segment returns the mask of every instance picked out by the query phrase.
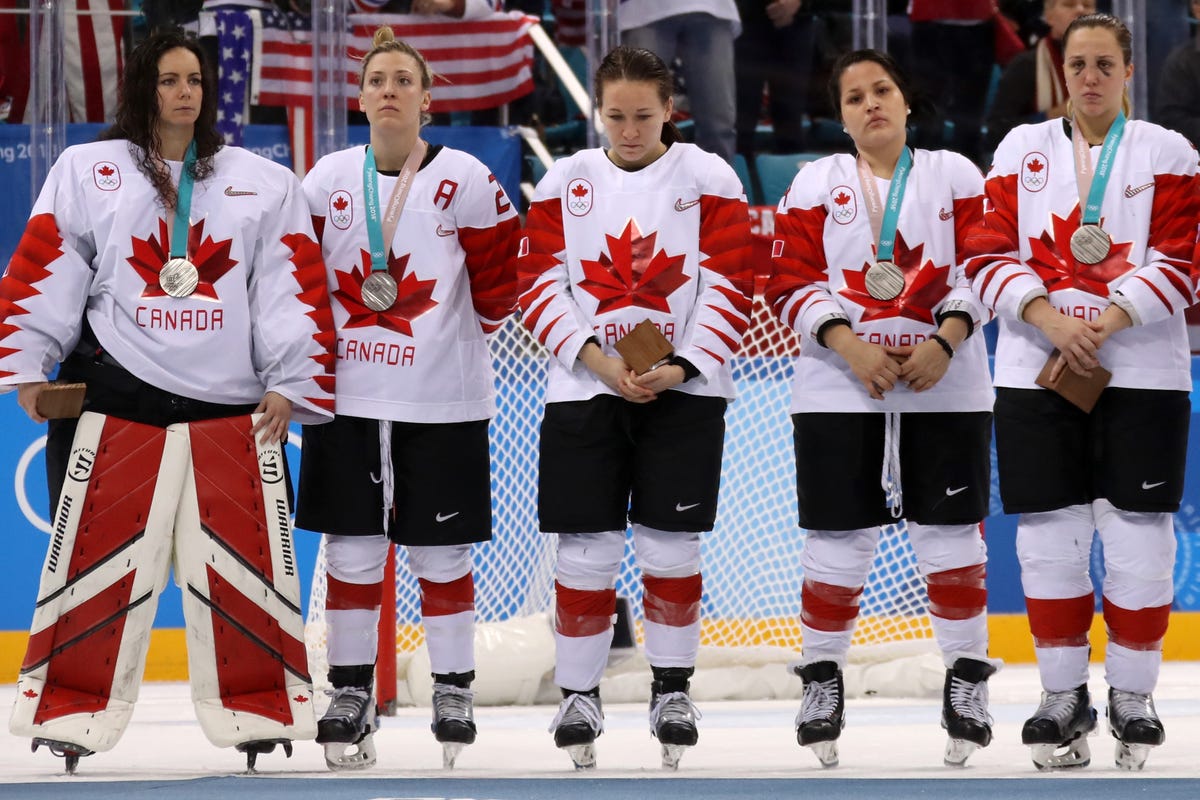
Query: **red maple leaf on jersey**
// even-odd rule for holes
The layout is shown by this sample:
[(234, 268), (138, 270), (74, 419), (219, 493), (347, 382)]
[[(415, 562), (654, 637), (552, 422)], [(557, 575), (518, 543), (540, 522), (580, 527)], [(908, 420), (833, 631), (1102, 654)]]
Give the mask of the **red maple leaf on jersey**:
[(844, 205), (848, 203), (851, 197), (843, 191), (838, 196), (834, 198), (834, 202), (838, 205)]
[(1132, 247), (1131, 243), (1113, 243), (1107, 256), (1097, 264), (1084, 264), (1076, 261), (1070, 251), (1069, 243), (1071, 236), (1079, 226), (1080, 212), (1078, 205), (1065, 220), (1051, 214), (1051, 231), (1044, 231), (1038, 238), (1030, 237), (1031, 254), (1028, 262), (1050, 292), (1066, 288), (1076, 288), (1101, 297), (1109, 296), (1109, 283), (1135, 267), (1127, 260)]
[[(203, 238), (205, 220), (200, 220), (189, 227), (187, 252), (198, 273), (198, 284), (191, 297), (220, 300), (213, 284), (239, 263), (229, 257), (232, 240), (214, 241), (211, 237)], [(132, 238), (133, 255), (126, 260), (147, 284), (140, 297), (147, 298), (168, 296), (159, 284), (159, 271), (170, 259), (166, 219), (160, 218), (158, 236), (152, 234), (145, 239)]]
[(388, 251), (388, 272), (397, 283), (397, 298), (391, 307), (381, 312), (372, 311), (362, 300), (362, 283), (371, 270), (370, 253), (365, 250), (361, 250), (362, 264), (354, 266), (350, 271), (335, 270), (338, 287), (333, 294), (349, 314), (345, 328), (378, 326), (411, 337), (413, 336), (411, 322), (439, 304), (430, 298), (437, 280), (420, 280), (412, 273), (405, 273), (410, 253), (397, 257)]
[(655, 251), (656, 232), (643, 236), (638, 229), (635, 221), (631, 219), (619, 237), (606, 236), (609, 253), (602, 253), (598, 260), (583, 259), (581, 263), (586, 279), (580, 282), (580, 286), (598, 299), (597, 313), (628, 307), (639, 307), (666, 312), (670, 310), (667, 297), (690, 279), (683, 271), (685, 255), (668, 255), (662, 250)]
[(588, 194), (588, 189), (581, 184), (578, 184), (572, 188), (571, 191), (574, 196), (582, 198)]
[(873, 264), (869, 262), (860, 270), (844, 270), (846, 286), (839, 290), (839, 294), (864, 308), (861, 321), (901, 317), (934, 324), (933, 310), (951, 290), (949, 280), (950, 266), (935, 266), (931, 260), (923, 259), (923, 243), (910, 250), (901, 234), (897, 231), (893, 259), (904, 275), (905, 286), (900, 295), (890, 300), (880, 300), (873, 297), (866, 291), (865, 280), (866, 272)]
[(338, 196), (333, 202), (333, 207), (338, 211), (342, 211), (348, 206), (348, 202), (344, 196)]
[(98, 170), (100, 174), (107, 177), (111, 175), (115, 172), (111, 167), (107, 166), (101, 166)]
[(1044, 165), (1036, 159), (1030, 161), (1027, 166), (1030, 171), (1036, 173), (1042, 171)]

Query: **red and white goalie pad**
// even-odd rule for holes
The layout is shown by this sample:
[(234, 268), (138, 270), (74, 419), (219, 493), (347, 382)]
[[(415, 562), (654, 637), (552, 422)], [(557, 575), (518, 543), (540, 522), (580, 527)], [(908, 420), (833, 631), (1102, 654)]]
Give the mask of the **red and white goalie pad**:
[(182, 589), (193, 700), (204, 733), (216, 746), (231, 746), (255, 740), (315, 738), (316, 729), (301, 612), (300, 584), (293, 545), (282, 448), (278, 445), (261, 445), (251, 433), (254, 416), (241, 416), (173, 426), (190, 439), (190, 459), (175, 520), (175, 577)]
[(152, 427), (86, 411), (80, 418), (59, 503), (54, 517), (50, 544), (42, 574), (27, 652), (20, 671), (17, 696), (9, 726), (15, 735), (68, 742), (99, 752), (111, 749), (127, 726), (140, 685), (158, 597), (165, 583), (170, 559), (174, 521), (187, 464), (187, 432)]

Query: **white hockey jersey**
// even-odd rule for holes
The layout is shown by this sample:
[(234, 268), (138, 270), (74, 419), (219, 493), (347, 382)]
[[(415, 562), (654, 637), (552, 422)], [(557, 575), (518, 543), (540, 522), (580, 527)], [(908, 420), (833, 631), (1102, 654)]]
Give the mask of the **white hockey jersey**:
[(675, 388), (686, 393), (733, 398), (734, 389), (729, 362), (748, 326), (753, 292), (753, 276), (749, 259), (751, 239), (747, 205), (739, 179), (725, 161), (690, 144), (675, 143), (659, 159), (637, 171), (624, 171), (611, 162), (602, 149), (585, 150), (555, 163), (540, 182), (529, 211), (518, 264), (523, 322), (552, 355), (546, 402), (583, 400), (613, 391), (576, 359), (587, 339), (595, 335), (607, 355), (618, 355), (612, 345), (640, 322), (650, 320), (674, 345), (676, 355), (691, 362), (701, 374)]
[[(468, 153), (434, 145), (413, 181), (388, 254), (389, 270), (399, 290), (392, 308), (374, 312), (362, 302), (361, 285), (371, 269), (362, 176), (366, 147), (360, 145), (323, 157), (302, 181), (325, 257), (337, 336), (337, 413), (367, 418), (424, 423), (447, 423), (490, 418), (496, 412), (494, 377), (485, 335), (496, 331), (515, 308), (516, 283), (515, 263), (520, 221), (502, 188), (486, 166)], [(379, 203), (385, 207), (398, 177), (379, 174)]]
[[(54, 164), (35, 204), (23, 236), (0, 284), (0, 390), (44, 378), (78, 343), (85, 313), (100, 345), (137, 378), (172, 393), (214, 403), (255, 404), (270, 390), (292, 400), (296, 422), (313, 423), (329, 420), (333, 412), (332, 333), (323, 264), (297, 178), (287, 169), (237, 147), (225, 147), (214, 156), (214, 173), (195, 184), (190, 211), (188, 255), (200, 273), (196, 292), (185, 298), (170, 297), (159, 287), (158, 272), (169, 257), (174, 214), (163, 209), (150, 182), (139, 171), (125, 140), (114, 140), (69, 147)], [(182, 164), (169, 162), (177, 184)]]
[[(1196, 274), (1193, 258), (1200, 204), (1195, 151), (1181, 135), (1143, 121), (1129, 120), (1114, 160), (1101, 211), (1101, 226), (1111, 235), (1112, 249), (1106, 259), (1092, 266), (1074, 261), (1068, 244), (1081, 219), (1071, 137), (1061, 119), (1015, 128), (999, 145), (986, 184), (986, 214), (969, 239), (967, 271), (975, 292), (1001, 319), (995, 363), (996, 386), (1030, 389), (1053, 347), (1037, 328), (1016, 318), (1019, 310), (1032, 298), (1043, 295), (1062, 313), (1088, 320), (1098, 318), (1119, 292), (1133, 311), (1134, 326), (1114, 334), (1099, 349), (1100, 363), (1111, 372), (1113, 387), (1191, 390), (1190, 356), (1183, 311), (1196, 301)], [(1093, 163), (1100, 148), (1093, 147)]]
[[(991, 410), (993, 399), (984, 340), (977, 329), (990, 318), (973, 297), (963, 269), (963, 245), (967, 231), (981, 217), (983, 180), (978, 168), (954, 152), (916, 150), (899, 214), (893, 259), (905, 275), (905, 289), (894, 300), (876, 300), (865, 289), (865, 273), (876, 261), (876, 246), (854, 156), (842, 154), (825, 157), (803, 167), (780, 202), (776, 215), (772, 274), (765, 298), (776, 317), (803, 336), (794, 372), (791, 412), (965, 412)], [(958, 349), (945, 375), (933, 388), (918, 394), (901, 382), (880, 401), (872, 399), (842, 356), (816, 342), (816, 333), (829, 319), (845, 318), (859, 338), (883, 346), (916, 346), (938, 330), (938, 316), (952, 310), (970, 315), (975, 331)], [(876, 178), (880, 199), (887, 199), (890, 181)]]

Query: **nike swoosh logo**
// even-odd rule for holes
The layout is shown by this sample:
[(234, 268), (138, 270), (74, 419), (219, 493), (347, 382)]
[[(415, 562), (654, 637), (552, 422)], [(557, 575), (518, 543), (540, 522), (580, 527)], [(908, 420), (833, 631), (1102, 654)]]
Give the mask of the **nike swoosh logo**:
[(674, 208), (678, 212), (683, 212), (700, 203), (700, 199), (689, 201), (685, 203), (681, 198), (677, 198)]
[(939, 211), (939, 219), (943, 221), (947, 221), (953, 218), (953, 211), (947, 212), (943, 207)]
[(435, 514), (435, 520), (439, 523), (444, 522), (458, 515), (461, 512), (453, 512), (448, 514), (444, 514), (440, 513)]
[(1152, 181), (1150, 182), (1135, 188), (1127, 184), (1124, 193), (1125, 197), (1130, 198), (1147, 189), (1152, 187), (1156, 184)]
[(958, 488), (954, 489), (947, 487), (945, 490), (945, 495), (949, 497), (954, 496), (966, 490), (969, 487), (965, 485)]
[(445, 229), (439, 224), (436, 230), (437, 235), (441, 237), (446, 237), (454, 235), (457, 231), (454, 229)]
[(687, 505), (683, 505), (677, 502), (675, 509), (678, 512), (682, 512), (698, 507), (701, 503), (695, 503)]
[(1143, 480), (1141, 488), (1144, 490), (1150, 490), (1158, 487), (1164, 485), (1167, 481), (1162, 481), (1151, 483)]
[(255, 196), (259, 193), (255, 191), (245, 190), (236, 190), (231, 186), (227, 186), (224, 191), (224, 194), (229, 197), (246, 196)]

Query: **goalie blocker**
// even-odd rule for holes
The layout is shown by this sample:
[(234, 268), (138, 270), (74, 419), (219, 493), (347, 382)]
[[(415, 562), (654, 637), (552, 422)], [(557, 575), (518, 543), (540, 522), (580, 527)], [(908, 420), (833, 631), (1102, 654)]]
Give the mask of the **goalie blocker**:
[(141, 681), (156, 604), (172, 564), (182, 590), (193, 701), (204, 734), (217, 746), (234, 746), (247, 753), (251, 769), (256, 755), (282, 743), (290, 755), (290, 740), (314, 738), (315, 724), (300, 609), (300, 590), (292, 541), (284, 455), (279, 444), (261, 446), (250, 432), (255, 417), (247, 415), (156, 427), (89, 412), (80, 418), (56, 511), (10, 729), (67, 757), (70, 772), (80, 756), (113, 748), (128, 723)]

